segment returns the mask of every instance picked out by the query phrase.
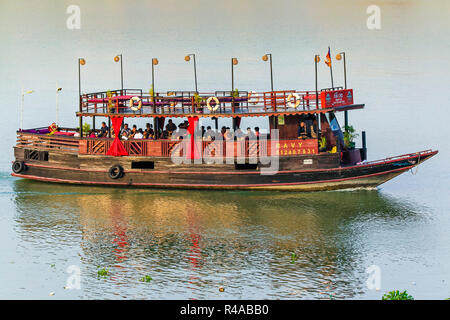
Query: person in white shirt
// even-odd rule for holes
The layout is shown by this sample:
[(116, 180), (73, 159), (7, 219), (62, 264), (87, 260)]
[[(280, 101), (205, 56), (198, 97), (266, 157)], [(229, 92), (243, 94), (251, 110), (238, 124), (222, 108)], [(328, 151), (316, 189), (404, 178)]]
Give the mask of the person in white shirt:
[(144, 135), (143, 137), (143, 130), (140, 128), (136, 133), (134, 136), (134, 139), (143, 139)]
[(76, 131), (73, 136), (76, 137), (80, 137), (80, 131), (77, 127)]

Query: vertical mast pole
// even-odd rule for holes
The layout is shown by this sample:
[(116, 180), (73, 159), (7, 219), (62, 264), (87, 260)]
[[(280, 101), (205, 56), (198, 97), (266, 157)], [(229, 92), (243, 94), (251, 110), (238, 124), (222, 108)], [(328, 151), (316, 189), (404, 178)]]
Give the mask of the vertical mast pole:
[(57, 126), (59, 124), (59, 120), (58, 113), (59, 113), (58, 106), (58, 91), (59, 93), (58, 89), (59, 89), (58, 87), (58, 83), (56, 81), (56, 122)]
[(20, 130), (24, 129), (23, 128), (23, 117), (24, 101), (24, 90), (22, 87), (21, 94), (21, 100), (20, 117)]
[(82, 138), (83, 134), (83, 130), (82, 126), (83, 124), (82, 117), (81, 112), (82, 114), (82, 110), (81, 91), (81, 77), (80, 72), (81, 60), (79, 57), (78, 62), (78, 75), (79, 93), (79, 113), (80, 111), (79, 121), (80, 135), (80, 139)]
[(197, 94), (198, 92), (197, 83), (197, 79), (196, 64), (196, 59), (195, 54), (193, 54), (194, 70), (195, 84), (195, 88)]

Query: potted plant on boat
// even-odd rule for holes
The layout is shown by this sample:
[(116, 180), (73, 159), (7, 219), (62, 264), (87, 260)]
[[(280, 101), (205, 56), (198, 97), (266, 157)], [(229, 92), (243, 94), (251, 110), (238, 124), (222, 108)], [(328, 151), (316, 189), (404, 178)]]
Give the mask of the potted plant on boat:
[[(91, 127), (89, 123), (84, 123), (82, 127), (83, 132), (83, 136), (88, 136), (90, 131), (91, 131)], [(76, 129), (80, 129), (79, 125), (77, 128), (76, 126)]]
[(200, 97), (198, 93), (194, 93), (194, 102), (196, 106), (196, 112), (199, 113), (203, 113), (203, 108), (204, 98)]
[(359, 149), (355, 149), (355, 144), (354, 139), (359, 136), (358, 135), (353, 127), (354, 126), (345, 126), (344, 139), (344, 143), (346, 150), (344, 150), (343, 158), (344, 162), (352, 165), (361, 162), (361, 155)]
[(346, 148), (351, 150), (355, 148), (355, 144), (354, 139), (358, 137), (358, 135), (353, 127), (354, 126), (345, 126), (344, 139), (344, 143)]
[(326, 150), (326, 139), (325, 137), (321, 137), (319, 140), (319, 152), (325, 152)]

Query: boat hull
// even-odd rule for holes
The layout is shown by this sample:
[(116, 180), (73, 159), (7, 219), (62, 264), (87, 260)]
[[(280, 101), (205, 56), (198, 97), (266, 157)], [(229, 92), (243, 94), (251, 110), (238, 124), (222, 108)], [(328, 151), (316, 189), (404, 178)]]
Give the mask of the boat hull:
[[(144, 169), (132, 169), (130, 163), (135, 159), (128, 157), (118, 159), (114, 157), (105, 157), (81, 158), (75, 154), (71, 159), (62, 158), (52, 163), (46, 163), (42, 161), (24, 161), (26, 169), (21, 172), (11, 174), (17, 177), (48, 182), (120, 187), (204, 189), (276, 190), (285, 191), (311, 191), (362, 188), (375, 188), (381, 184), (416, 166), (435, 155), (438, 151), (425, 151), (372, 162), (366, 164), (343, 167), (331, 167), (310, 169), (301, 168), (295, 169), (281, 167), (279, 171), (273, 174), (263, 174), (258, 170), (236, 170), (234, 165), (169, 165), (169, 158), (162, 169)], [(120, 164), (124, 169), (123, 175), (116, 179), (111, 178), (108, 172), (108, 168), (115, 163)], [(57, 159), (57, 155), (52, 156)]]

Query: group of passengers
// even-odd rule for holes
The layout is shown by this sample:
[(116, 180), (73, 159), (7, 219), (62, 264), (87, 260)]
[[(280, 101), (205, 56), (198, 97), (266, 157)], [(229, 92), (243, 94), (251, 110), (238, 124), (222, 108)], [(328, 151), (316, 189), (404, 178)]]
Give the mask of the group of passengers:
[[(165, 130), (160, 130), (157, 135), (151, 123), (146, 123), (146, 127), (144, 130), (133, 125), (131, 129), (126, 122), (120, 132), (120, 140), (141, 139), (148, 139), (152, 140), (156, 139), (182, 139), (189, 134), (187, 130), (189, 126), (189, 121), (185, 121), (179, 124), (177, 127), (170, 118), (165, 126)], [(215, 130), (208, 126), (207, 127), (201, 126), (196, 133), (201, 136), (204, 141), (213, 141), (220, 137), (225, 140), (237, 140), (239, 141), (247, 139), (253, 140), (260, 138), (260, 131), (259, 127), (255, 127), (253, 131), (249, 126), (245, 132), (239, 128), (234, 131), (231, 131), (230, 127), (223, 126), (220, 130)], [(98, 130), (90, 130), (87, 136), (90, 138), (104, 138), (109, 137), (109, 129), (105, 122), (102, 122), (101, 128)], [(111, 131), (111, 137), (114, 138), (115, 136), (113, 131)]]
[(238, 127), (235, 131), (231, 131), (230, 127), (223, 126), (220, 131), (212, 129), (210, 125), (205, 130), (203, 126), (201, 127), (202, 133), (203, 141), (213, 141), (218, 138), (222, 138), (224, 140), (233, 140), (242, 141), (246, 139), (255, 140), (260, 138), (260, 132), (259, 127), (255, 127), (253, 132), (249, 126), (245, 132)]

